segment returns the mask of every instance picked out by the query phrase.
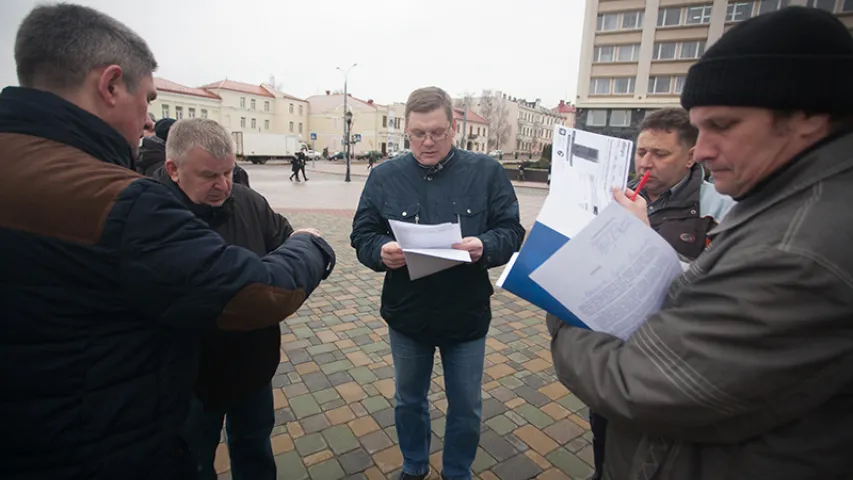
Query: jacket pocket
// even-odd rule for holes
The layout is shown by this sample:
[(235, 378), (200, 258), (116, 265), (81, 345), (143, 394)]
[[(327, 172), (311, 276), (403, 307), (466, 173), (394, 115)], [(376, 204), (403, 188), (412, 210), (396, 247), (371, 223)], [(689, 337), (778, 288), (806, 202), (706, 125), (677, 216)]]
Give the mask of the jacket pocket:
[(452, 210), (457, 219), (461, 223), (462, 237), (476, 236), (483, 233), (488, 230), (487, 219), (487, 200), (485, 196), (465, 196), (452, 198)]

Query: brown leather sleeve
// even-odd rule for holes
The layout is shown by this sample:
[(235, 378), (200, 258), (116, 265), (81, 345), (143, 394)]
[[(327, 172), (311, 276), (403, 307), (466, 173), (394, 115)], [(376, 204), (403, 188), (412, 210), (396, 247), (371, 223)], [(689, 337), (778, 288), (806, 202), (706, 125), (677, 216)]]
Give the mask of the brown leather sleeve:
[(0, 226), (67, 241), (91, 245), (97, 243), (101, 237), (105, 221), (120, 193), (132, 183), (143, 177), (129, 169), (100, 161), (77, 149), (49, 140), (23, 134), (3, 133), (0, 137), (0, 148), (3, 154), (3, 160), (0, 164)]
[(217, 320), (217, 325), (221, 330), (242, 331), (254, 330), (277, 324), (299, 309), (306, 299), (305, 290), (300, 288), (288, 291), (262, 284), (252, 284), (245, 287), (236, 294), (226, 306)]

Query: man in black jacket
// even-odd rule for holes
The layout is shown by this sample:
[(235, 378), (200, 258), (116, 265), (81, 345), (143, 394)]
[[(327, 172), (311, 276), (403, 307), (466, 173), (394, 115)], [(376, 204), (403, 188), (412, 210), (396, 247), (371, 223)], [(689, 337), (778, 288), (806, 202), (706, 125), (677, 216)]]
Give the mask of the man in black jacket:
[(162, 167), (165, 161), (165, 147), (170, 129), (176, 119), (168, 118), (163, 118), (154, 123), (154, 135), (150, 135), (143, 138), (139, 151), (138, 161), (136, 163), (136, 168), (139, 173), (149, 177), (153, 177), (157, 171)]
[(298, 309), (334, 266), (334, 252), (324, 240), (313, 233), (296, 233), (265, 257), (227, 243), (183, 205), (167, 187), (130, 169), (150, 104), (157, 96), (152, 75), (158, 64), (144, 40), (120, 22), (91, 8), (64, 3), (37, 6), (21, 23), (14, 46), (19, 87), (7, 87), (0, 94), (0, 285), (0, 424), (0, 479), (40, 480), (187, 479), (196, 474), (196, 463), (186, 448), (183, 431), (197, 370), (197, 350), (201, 333), (214, 328), (247, 332), (275, 325)]
[[(456, 130), (450, 97), (441, 88), (429, 87), (412, 92), (406, 107), (407, 132), (413, 154), (398, 157), (374, 168), (367, 180), (354, 219), (351, 240), (360, 261), (374, 271), (387, 271), (382, 295), (381, 314), (388, 324), (395, 371), (396, 393), (395, 421), (403, 457), (402, 480), (424, 479), (429, 473), (430, 419), (427, 400), (436, 346), (441, 353), (448, 405), (442, 476), (450, 480), (469, 480), (480, 437), (485, 338), (491, 321), (490, 298), (493, 292), (487, 269), (505, 264), (520, 247), (526, 230), (520, 224), (517, 198), (504, 168), (491, 157), (452, 148)], [(461, 223), (462, 242), (453, 247), (469, 252), (473, 263), (463, 264), (411, 281), (404, 253), (391, 234), (389, 220), (426, 224)]]
[[(202, 337), (199, 360), (199, 375), (195, 385), (196, 403), (188, 424), (190, 443), (198, 459), (201, 480), (215, 480), (214, 458), (224, 418), (233, 475), (238, 478), (275, 480), (276, 470), (269, 438), (274, 424), (273, 399), (270, 381), (279, 363), (280, 332), (277, 324), (257, 331), (236, 333), (211, 330)], [(235, 159), (231, 140), (227, 131), (213, 120), (189, 119), (178, 121), (173, 127), (166, 145), (165, 167), (159, 171), (158, 180), (169, 187), (184, 204), (223, 238), (226, 243), (243, 247), (259, 255), (265, 255), (286, 241), (294, 231), (287, 219), (273, 211), (263, 196), (248, 187), (232, 183)]]

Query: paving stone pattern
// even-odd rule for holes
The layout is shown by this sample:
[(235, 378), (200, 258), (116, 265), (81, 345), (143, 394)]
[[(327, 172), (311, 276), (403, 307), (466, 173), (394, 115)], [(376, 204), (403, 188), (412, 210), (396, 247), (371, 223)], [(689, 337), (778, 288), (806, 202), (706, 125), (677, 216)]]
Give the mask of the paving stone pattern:
[[(394, 424), (394, 380), (387, 326), (377, 314), (383, 277), (359, 265), (349, 244), (352, 211), (314, 212), (304, 209), (280, 209), (296, 228), (309, 226), (320, 229), (339, 255), (335, 273), (312, 296), (300, 310), (281, 324), (281, 362), (273, 381), (276, 426), (272, 438), (279, 478), (289, 480), (396, 479), (402, 465)], [(553, 369), (543, 311), (500, 289), (492, 299), (494, 318), (487, 342), (483, 391), (483, 419), (482, 436), (474, 466), (475, 478), (483, 480), (586, 479), (592, 474), (592, 455), (586, 406), (556, 380)], [(447, 406), (441, 367), (437, 356), (429, 398), (433, 433), (431, 462), (434, 479), (441, 467), (441, 452)], [(220, 444), (216, 464), (221, 480), (230, 478), (227, 448)], [(500, 269), (491, 271), (494, 280)]]

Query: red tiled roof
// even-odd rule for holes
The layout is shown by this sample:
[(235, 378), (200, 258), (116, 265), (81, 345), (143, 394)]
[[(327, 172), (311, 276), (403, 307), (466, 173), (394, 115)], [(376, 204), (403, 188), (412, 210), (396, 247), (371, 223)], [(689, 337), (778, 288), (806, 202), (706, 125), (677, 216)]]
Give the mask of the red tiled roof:
[[(353, 96), (352, 94), (348, 94), (348, 99), (357, 101), (369, 107), (373, 108), (377, 108), (378, 104), (375, 102), (366, 101)], [(321, 97), (326, 97), (343, 96), (343, 93), (337, 93), (333, 94), (314, 95), (308, 98)]]
[(284, 92), (278, 90), (271, 86), (266, 84), (262, 84), (261, 87), (274, 95), (279, 94), (284, 98), (305, 102), (305, 100), (288, 94)]
[(275, 95), (271, 93), (260, 85), (254, 85), (225, 79), (224, 80), (199, 87), (206, 90), (213, 91), (220, 89), (240, 92), (255, 95), (275, 98)]
[[(475, 113), (469, 109), (467, 116), (467, 121), (473, 123), (478, 123), (488, 125), (488, 121), (481, 116)], [(464, 116), (463, 114), (463, 110), (454, 108), (454, 118), (458, 121), (462, 121)]]
[(159, 91), (168, 92), (214, 99), (219, 99), (220, 97), (215, 94), (199, 88), (188, 87), (165, 79), (154, 77), (155, 88)]

